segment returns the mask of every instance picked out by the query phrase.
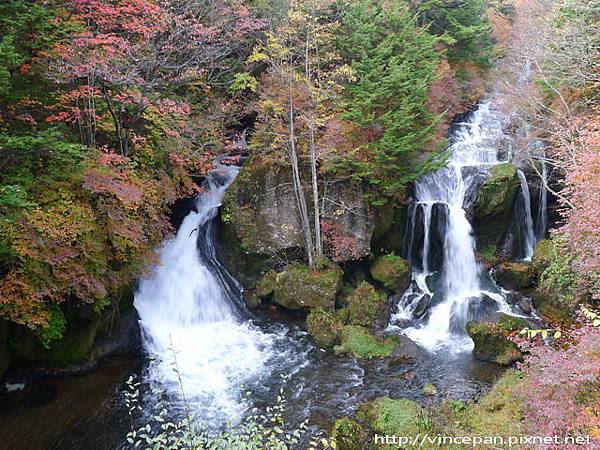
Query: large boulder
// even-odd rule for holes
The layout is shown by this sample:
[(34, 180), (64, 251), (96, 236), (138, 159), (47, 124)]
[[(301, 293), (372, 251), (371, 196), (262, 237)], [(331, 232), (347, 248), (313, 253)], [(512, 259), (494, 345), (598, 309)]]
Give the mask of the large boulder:
[(516, 166), (510, 163), (504, 163), (493, 166), (489, 177), (485, 180), (479, 189), (473, 207), (473, 224), (479, 245), (497, 245), (503, 236), (509, 221), (511, 208), (520, 185)]
[(364, 327), (352, 325), (346, 325), (343, 329), (341, 339), (341, 345), (333, 349), (339, 354), (348, 354), (359, 359), (369, 359), (386, 357), (390, 356), (397, 345), (398, 341), (395, 337), (389, 338), (383, 338), (375, 336), (370, 330)]
[[(227, 228), (232, 229), (228, 237), (234, 239), (244, 255), (261, 255), (265, 257), (283, 253), (296, 253), (303, 248), (302, 228), (297, 209), (297, 201), (293, 186), (290, 167), (284, 162), (277, 163), (267, 162), (257, 157), (247, 161), (225, 195), (221, 215), (222, 220)], [(353, 260), (368, 255), (371, 250), (370, 245), (375, 225), (374, 214), (370, 205), (366, 200), (361, 186), (348, 180), (326, 180), (327, 190), (322, 206), (322, 222), (324, 226), (325, 242), (329, 256), (337, 261)], [(305, 183), (305, 193), (311, 216), (312, 194), (309, 183)], [(307, 173), (306, 167), (300, 169)]]
[(516, 344), (507, 338), (511, 333), (518, 331), (528, 326), (528, 321), (503, 314), (498, 318), (469, 322), (466, 327), (467, 332), (473, 340), (475, 345), (474, 352), (475, 357), (479, 360), (493, 362), (498, 364), (507, 366), (517, 361), (521, 361), (523, 356)]
[(389, 254), (378, 257), (370, 267), (370, 272), (373, 278), (382, 284), (385, 288), (398, 293), (404, 292), (410, 284), (411, 274), (410, 264), (402, 258), (393, 254)]
[(334, 441), (338, 450), (363, 450), (366, 446), (367, 436), (361, 425), (347, 417), (342, 417), (344, 418), (337, 419), (332, 430), (331, 436), (333, 441)]
[(307, 329), (310, 335), (317, 346), (321, 348), (332, 349), (340, 340), (343, 329), (343, 325), (340, 320), (331, 313), (326, 311), (321, 308), (314, 308), (309, 314), (306, 320)]
[(536, 244), (532, 258), (532, 266), (534, 270), (537, 277), (540, 277), (544, 270), (550, 266), (552, 262), (553, 254), (553, 248), (552, 241), (548, 239), (543, 239)]
[[(393, 399), (386, 397), (382, 397), (361, 405), (358, 410), (358, 417), (368, 423), (377, 434), (391, 436), (406, 437), (417, 436), (422, 430), (423, 418), (426, 414), (425, 410), (417, 403), (408, 399)], [(374, 448), (378, 449), (383, 448), (398, 448), (398, 445), (392, 446), (374, 442)]]
[(389, 317), (385, 318), (386, 312), (389, 312), (389, 308), (387, 308), (386, 295), (377, 291), (372, 285), (367, 282), (361, 282), (351, 294), (347, 298), (347, 320), (349, 324), (362, 326), (374, 329), (378, 323), (387, 323)]
[(330, 268), (315, 270), (299, 264), (295, 264), (278, 273), (270, 272), (264, 275), (257, 285), (255, 294), (265, 300), (270, 299), (275, 303), (289, 310), (304, 310), (308, 311), (314, 308), (321, 308), (326, 311), (333, 311), (337, 294), (341, 287), (342, 271), (337, 268)]
[(495, 278), (500, 285), (511, 290), (517, 290), (529, 288), (533, 286), (535, 281), (535, 270), (531, 264), (520, 262), (502, 262), (497, 267), (495, 273)]

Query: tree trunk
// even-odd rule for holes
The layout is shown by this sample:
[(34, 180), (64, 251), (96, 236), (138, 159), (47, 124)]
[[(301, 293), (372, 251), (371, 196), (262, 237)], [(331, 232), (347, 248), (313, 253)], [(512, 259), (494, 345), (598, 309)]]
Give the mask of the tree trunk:
[(294, 116), (294, 108), (292, 96), (292, 82), (289, 78), (289, 131), (290, 135), (289, 150), (289, 156), (292, 168), (293, 181), (302, 228), (302, 232), (304, 239), (309, 267), (314, 267), (315, 263), (314, 256), (314, 251), (308, 214), (308, 210), (304, 191), (299, 172), (298, 160), (295, 143), (296, 143)]
[[(309, 133), (309, 144), (312, 188), (314, 223), (315, 247), (317, 258), (321, 259), (323, 255), (319, 202), (319, 194), (317, 173), (316, 150), (313, 115), (312, 110), (308, 121)], [(306, 36), (305, 63), (305, 67), (307, 87), (308, 93), (311, 100), (310, 109), (314, 107), (312, 100), (312, 77), (309, 56), (309, 45), (310, 35), (308, 30)]]
[(121, 156), (127, 156), (125, 147), (124, 146), (124, 139), (123, 139), (121, 123), (119, 118), (111, 105), (107, 90), (105, 86), (102, 87), (103, 96), (110, 114), (113, 119), (114, 124), (116, 133), (119, 141), (119, 146)]

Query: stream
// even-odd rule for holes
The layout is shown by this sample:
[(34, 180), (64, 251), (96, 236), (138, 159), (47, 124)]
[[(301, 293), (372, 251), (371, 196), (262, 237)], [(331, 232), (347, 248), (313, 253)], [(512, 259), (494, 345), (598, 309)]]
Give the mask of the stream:
[[(123, 448), (130, 421), (124, 403), (125, 380), (134, 373), (141, 382), (142, 404), (147, 415), (158, 412), (166, 400), (173, 415), (182, 414), (181, 389), (195, 414), (209, 427), (218, 428), (228, 421), (240, 419), (251, 405), (261, 408), (273, 404), (282, 385), (288, 400), (287, 421), (295, 425), (308, 418), (313, 430), (329, 430), (336, 417), (353, 413), (359, 404), (380, 396), (403, 397), (434, 403), (445, 398), (469, 401), (477, 399), (503, 370), (497, 365), (474, 360), (471, 352), (473, 345), (464, 328), (467, 321), (499, 311), (514, 315), (522, 314), (504, 300), (507, 292), (499, 288), (475, 256), (475, 240), (467, 212), (476, 185), (482, 181), (494, 165), (510, 160), (510, 154), (497, 151), (502, 137), (502, 118), (490, 103), (483, 103), (453, 129), (448, 166), (417, 181), (413, 200), (408, 206), (409, 218), (405, 235), (405, 255), (413, 269), (413, 282), (397, 305), (386, 332), (401, 335), (405, 353), (381, 360), (357, 361), (348, 357), (336, 357), (313, 346), (305, 331), (292, 321), (278, 320), (247, 310), (242, 300), (242, 287), (220, 262), (214, 221), (225, 191), (240, 168), (221, 165), (207, 178), (203, 193), (196, 198), (196, 207), (184, 220), (174, 238), (164, 243), (159, 252), (159, 263), (148, 277), (140, 280), (134, 303), (140, 318), (144, 352), (103, 362), (97, 370), (78, 377), (42, 381), (0, 396), (0, 441), (9, 449), (111, 449)], [(539, 211), (533, 211), (526, 181), (518, 194), (523, 207), (515, 207), (515, 217), (524, 233), (519, 240), (521, 259), (529, 259), (536, 239), (541, 237)], [(421, 388), (431, 382), (438, 388), (435, 395), (424, 398)]]

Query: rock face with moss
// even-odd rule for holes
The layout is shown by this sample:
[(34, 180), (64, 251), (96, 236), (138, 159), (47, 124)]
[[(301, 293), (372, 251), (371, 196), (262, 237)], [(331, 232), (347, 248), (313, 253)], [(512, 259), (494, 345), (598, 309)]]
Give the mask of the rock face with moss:
[(531, 264), (520, 262), (502, 262), (496, 267), (495, 277), (499, 284), (504, 287), (511, 290), (517, 290), (529, 288), (533, 286), (535, 281), (535, 271)]
[[(358, 417), (362, 420), (366, 421), (376, 433), (381, 435), (412, 436), (418, 435), (423, 429), (425, 413), (424, 409), (415, 402), (407, 399), (393, 399), (386, 397), (382, 397), (360, 406), (358, 412)], [(393, 447), (387, 447), (380, 444), (376, 448), (397, 448), (397, 446)]]
[[(251, 158), (244, 165), (239, 175), (229, 188), (223, 200), (221, 216), (225, 226), (231, 229), (230, 237), (235, 238), (244, 255), (260, 255), (267, 256), (288, 252), (294, 252), (303, 248), (303, 242), (295, 195), (289, 166), (283, 162), (264, 161), (259, 158)], [(322, 220), (327, 228), (326, 239), (331, 241), (328, 247), (332, 257), (339, 261), (365, 256), (370, 253), (370, 245), (375, 225), (374, 215), (371, 207), (365, 199), (361, 186), (347, 181), (342, 182), (331, 180), (327, 189), (327, 200), (323, 203)], [(336, 245), (342, 245), (352, 250), (347, 252), (336, 249)], [(307, 186), (306, 194), (307, 200), (311, 205), (311, 193)]]
[(344, 418), (337, 419), (332, 430), (331, 436), (333, 441), (336, 443), (336, 448), (339, 450), (364, 450), (365, 446), (366, 446), (367, 436), (361, 425), (347, 417), (342, 417)]
[(263, 300), (270, 300), (289, 310), (310, 310), (314, 308), (321, 308), (327, 311), (332, 311), (335, 306), (335, 298), (341, 287), (342, 271), (336, 268), (313, 270), (300, 264), (291, 266), (279, 273), (269, 272), (257, 283), (255, 294)]
[(473, 207), (473, 226), (480, 245), (496, 245), (503, 236), (508, 224), (511, 208), (520, 185), (516, 167), (508, 162), (493, 167), (490, 175), (479, 188)]
[(372, 265), (370, 269), (370, 273), (374, 279), (382, 284), (385, 288), (398, 293), (404, 292), (410, 283), (411, 270), (408, 262), (402, 258), (393, 254), (388, 254), (377, 258)]
[(476, 321), (468, 323), (466, 328), (469, 335), (473, 340), (475, 345), (474, 352), (475, 357), (480, 360), (494, 362), (501, 365), (510, 365), (517, 361), (522, 360), (522, 354), (515, 343), (509, 340), (508, 336), (511, 332), (518, 331), (528, 326), (528, 322), (522, 319), (502, 314), (498, 320), (486, 320)]
[(390, 317), (382, 317), (388, 315), (389, 309), (387, 305), (385, 294), (379, 292), (370, 283), (362, 281), (356, 288), (347, 298), (347, 320), (349, 324), (362, 326), (373, 329), (376, 327), (377, 323), (387, 322)]
[(341, 345), (336, 349), (336, 353), (341, 354), (349, 354), (358, 359), (369, 359), (386, 357), (391, 355), (398, 342), (393, 338), (381, 338), (374, 335), (366, 328), (360, 326), (348, 325), (343, 328), (341, 340)]
[(306, 320), (307, 329), (315, 344), (319, 347), (328, 349), (332, 349), (340, 340), (343, 329), (343, 325), (338, 318), (331, 313), (326, 311), (321, 308), (314, 308), (309, 314)]

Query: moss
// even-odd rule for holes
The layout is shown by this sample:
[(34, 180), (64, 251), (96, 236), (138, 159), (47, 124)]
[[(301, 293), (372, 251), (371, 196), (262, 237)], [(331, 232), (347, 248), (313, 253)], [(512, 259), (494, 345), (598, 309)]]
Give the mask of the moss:
[(575, 321), (575, 317), (570, 311), (563, 308), (558, 307), (551, 302), (547, 301), (540, 304), (538, 308), (539, 313), (548, 323), (563, 326), (568, 326), (572, 325)]
[(545, 239), (540, 241), (536, 245), (532, 259), (532, 266), (537, 276), (540, 277), (544, 270), (549, 267), (552, 261), (552, 243), (550, 239)]
[(506, 288), (509, 289), (515, 290), (528, 288), (533, 286), (535, 278), (535, 272), (531, 264), (519, 262), (503, 262), (498, 267), (496, 271), (496, 278), (499, 283)]
[(437, 389), (435, 385), (431, 383), (429, 383), (425, 385), (422, 390), (423, 395), (428, 396), (433, 396), (437, 394)]
[(407, 399), (391, 399), (387, 397), (382, 397), (368, 403), (360, 406), (358, 413), (359, 417), (368, 422), (376, 433), (384, 435), (409, 436), (415, 436), (424, 428), (426, 428), (424, 419), (426, 414), (422, 407), (415, 402)]
[(306, 320), (307, 329), (309, 333), (316, 345), (322, 348), (333, 348), (335, 344), (339, 342), (343, 327), (342, 323), (332, 314), (320, 308), (314, 308), (309, 314)]
[(509, 365), (522, 359), (522, 355), (516, 344), (508, 339), (508, 336), (511, 332), (520, 330), (528, 325), (526, 321), (508, 316), (503, 316), (498, 322), (482, 321), (468, 323), (466, 328), (469, 335), (473, 340), (475, 345), (474, 352), (476, 358), (481, 360), (493, 362), (502, 365)]
[(368, 329), (360, 326), (348, 325), (343, 328), (341, 345), (345, 353), (349, 353), (356, 358), (365, 359), (377, 358), (390, 356), (397, 343), (394, 339), (390, 338), (381, 339), (372, 334)]
[(522, 434), (522, 406), (513, 393), (513, 388), (523, 381), (521, 372), (514, 370), (507, 370), (503, 375), (494, 385), (490, 391), (482, 397), (478, 403), (469, 405), (466, 409), (457, 411), (456, 417), (464, 430), (480, 436), (517, 436)]
[(411, 276), (410, 266), (407, 261), (400, 257), (393, 254), (388, 254), (377, 258), (370, 268), (370, 272), (374, 279), (380, 282), (386, 288), (399, 293), (403, 292), (407, 288), (410, 283), (410, 274)]
[(45, 348), (37, 335), (29, 330), (22, 327), (18, 327), (15, 332), (13, 340), (13, 346), (16, 357), (22, 360), (34, 362), (43, 362), (56, 367), (62, 367), (81, 362), (88, 358), (92, 349), (100, 323), (99, 317), (91, 321), (85, 320), (69, 321), (65, 329), (64, 336), (60, 340), (51, 342), (49, 348)]
[(263, 276), (257, 285), (255, 294), (263, 299), (271, 299), (276, 303), (290, 310), (308, 310), (319, 307), (331, 312), (334, 308), (336, 296), (341, 287), (342, 271), (336, 268), (332, 268), (320, 270), (313, 270), (300, 264), (291, 266), (279, 273), (270, 272)]
[(508, 224), (511, 208), (520, 185), (516, 168), (513, 164), (507, 163), (495, 165), (492, 169), (490, 175), (481, 186), (478, 192), (474, 207), (474, 227), (480, 243), (484, 245), (495, 245), (504, 233)]
[(486, 265), (486, 266), (490, 267), (495, 266), (498, 261), (496, 254), (496, 245), (486, 245), (481, 248), (478, 253), (483, 261)]
[(341, 450), (363, 450), (366, 445), (367, 436), (361, 425), (347, 417), (337, 419), (332, 430), (331, 436), (336, 445), (336, 449)]
[(385, 305), (385, 301), (372, 285), (366, 282), (361, 282), (353, 292), (348, 296), (347, 300), (348, 304), (347, 309), (347, 320), (350, 324), (363, 326), (373, 328)]

